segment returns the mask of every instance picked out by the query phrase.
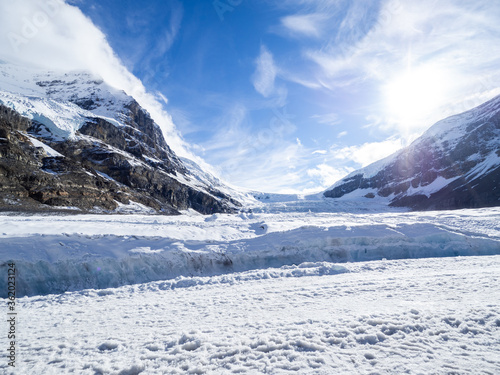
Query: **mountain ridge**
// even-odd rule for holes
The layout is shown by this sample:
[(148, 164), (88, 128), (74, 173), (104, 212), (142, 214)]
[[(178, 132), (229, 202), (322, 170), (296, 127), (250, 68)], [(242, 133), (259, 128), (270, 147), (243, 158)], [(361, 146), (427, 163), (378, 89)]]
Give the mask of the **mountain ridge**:
[(241, 205), (226, 192), (222, 183), (217, 189), (196, 178), (193, 174), (169, 147), (159, 126), (134, 98), (106, 84), (102, 79), (86, 72), (52, 73), (26, 70), (4, 63), (0, 67), (0, 121), (3, 141), (0, 145), (0, 189), (3, 199), (2, 210), (27, 206), (31, 209), (53, 207), (71, 207), (86, 211), (104, 210), (111, 211), (132, 204), (157, 213), (176, 214), (183, 210), (193, 209), (203, 214), (237, 211)]
[(405, 207), (416, 209), (439, 209), (470, 208), (500, 205), (500, 95), (464, 113), (451, 116), (436, 123), (410, 145), (388, 157), (351, 173), (323, 193), (325, 197), (347, 199), (348, 195), (363, 196), (367, 198), (385, 198), (390, 206)]

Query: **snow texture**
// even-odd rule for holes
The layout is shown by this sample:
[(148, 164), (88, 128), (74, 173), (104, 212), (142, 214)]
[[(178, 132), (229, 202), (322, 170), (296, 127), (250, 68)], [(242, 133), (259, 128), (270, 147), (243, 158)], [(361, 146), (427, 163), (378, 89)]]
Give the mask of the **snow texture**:
[(50, 157), (64, 157), (64, 156), (49, 146), (42, 142), (28, 135), (27, 136), (30, 140), (31, 143), (37, 148), (42, 148), (47, 156)]
[[(339, 263), (375, 260), (484, 255), (500, 254), (500, 208), (420, 213), (393, 212), (360, 214), (343, 212), (333, 213), (243, 213), (239, 215), (217, 214), (211, 216), (191, 215), (175, 217), (132, 215), (126, 216), (92, 215), (68, 216), (0, 216), (0, 260), (15, 261), (18, 268), (17, 291), (19, 295), (41, 295), (92, 288), (106, 288), (188, 276), (210, 276), (261, 269), (298, 265), (307, 262), (330, 262)], [(0, 281), (0, 297), (6, 297), (6, 280)]]
[[(89, 290), (53, 295), (22, 298), (18, 300), (19, 324), (18, 374), (210, 374), (451, 374), (498, 374), (500, 370), (500, 291), (498, 280), (500, 273), (500, 256), (487, 256), (350, 263), (344, 266), (349, 272), (263, 278), (255, 271), (210, 278), (184, 278), (176, 282), (160, 282), (103, 290)], [(0, 368), (6, 375), (12, 373), (3, 361)], [(268, 269), (268, 274), (280, 274), (284, 269)], [(310, 264), (304, 270), (327, 266)], [(8, 330), (3, 318), (0, 329)], [(287, 269), (292, 272), (300, 267)]]
[(63, 103), (50, 99), (35, 97), (28, 97), (0, 91), (0, 103), (14, 110), (23, 116), (40, 123), (46, 126), (51, 133), (57, 138), (66, 139), (75, 137), (75, 132), (88, 121), (88, 117), (96, 117), (91, 113), (84, 110), (74, 104), (69, 102)]

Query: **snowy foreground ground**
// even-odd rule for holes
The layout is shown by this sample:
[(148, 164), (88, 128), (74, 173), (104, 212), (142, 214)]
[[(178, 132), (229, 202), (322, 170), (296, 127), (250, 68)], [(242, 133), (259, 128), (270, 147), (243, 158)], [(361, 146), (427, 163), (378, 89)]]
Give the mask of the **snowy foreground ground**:
[[(500, 208), (418, 213), (400, 212), (310, 212), (296, 207), (287, 210), (206, 216), (192, 214), (176, 217), (131, 215), (27, 216), (0, 214), (0, 273), (0, 293), (2, 309), (0, 344), (7, 349), (6, 262), (17, 263), (17, 365), (15, 374), (173, 374), (177, 373), (360, 374), (500, 374)], [(12, 373), (3, 356), (0, 373)]]

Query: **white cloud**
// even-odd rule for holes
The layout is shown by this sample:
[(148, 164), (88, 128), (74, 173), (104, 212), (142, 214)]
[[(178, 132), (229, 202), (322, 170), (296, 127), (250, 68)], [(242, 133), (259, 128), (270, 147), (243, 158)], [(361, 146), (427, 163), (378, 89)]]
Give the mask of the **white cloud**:
[[(384, 130), (407, 137), (416, 132), (421, 132), (437, 121), (449, 115), (467, 110), (500, 93), (500, 54), (492, 53), (500, 43), (500, 3), (487, 0), (468, 1), (464, 0), (429, 0), (415, 1), (387, 0), (381, 1), (379, 10), (376, 5), (368, 13), (365, 1), (290, 0), (286, 3), (301, 6), (316, 14), (322, 12), (329, 20), (328, 25), (341, 25), (336, 29), (329, 29), (322, 39), (322, 43), (308, 43), (301, 46), (302, 54), (306, 62), (314, 63), (317, 67), (309, 69), (307, 81), (303, 79), (304, 64), (297, 64), (299, 69), (288, 68), (282, 77), (310, 88), (315, 88), (315, 83), (334, 92), (345, 90), (351, 93), (362, 90), (366, 87), (379, 87), (379, 100), (372, 98), (372, 103), (378, 102), (377, 115), (382, 117), (381, 125)], [(435, 80), (428, 78), (429, 93), (440, 90), (442, 94), (439, 99), (433, 101), (433, 106), (423, 105), (417, 116), (408, 116), (412, 121), (393, 116), (394, 103), (386, 103), (390, 100), (384, 92), (383, 86), (398, 82), (409, 71), (424, 71), (433, 69), (442, 79), (440, 87), (434, 87)], [(340, 16), (338, 6), (347, 6), (345, 15)], [(420, 103), (415, 103), (415, 113)]]
[(352, 161), (358, 164), (362, 167), (364, 167), (370, 164), (386, 157), (401, 149), (404, 145), (402, 140), (392, 138), (381, 142), (371, 142), (356, 146), (350, 146), (339, 149), (332, 150), (333, 157), (340, 160)]
[(289, 136), (293, 134), (293, 127), (282, 133), (274, 135), (271, 129), (252, 132), (253, 127), (248, 118), (249, 112), (244, 111), (240, 108), (234, 107), (223, 121), (229, 124), (228, 128), (222, 128), (201, 146), (208, 151), (206, 155), (210, 163), (219, 166), (219, 174), (226, 180), (230, 181), (237, 186), (244, 186), (250, 189), (261, 191), (279, 193), (313, 193), (327, 188), (356, 169), (368, 165), (397, 151), (403, 146), (403, 140), (394, 138), (384, 141), (344, 147), (332, 146), (329, 150), (317, 149), (311, 149), (301, 143), (300, 139), (290, 140)]
[(340, 132), (337, 136), (337, 138), (341, 138), (347, 135), (348, 133), (347, 131), (344, 131)]
[(221, 170), (221, 175), (228, 180), (237, 185), (260, 191), (271, 192), (277, 192), (289, 191), (291, 186), (295, 190), (300, 189), (300, 186), (304, 184), (304, 162), (307, 158), (308, 151), (298, 142), (294, 143), (283, 140), (273, 142), (273, 147), (268, 146), (261, 148), (256, 148), (248, 144), (241, 148), (238, 153), (234, 154), (231, 158), (227, 158), (227, 154), (220, 156), (226, 158), (219, 163)]
[(162, 129), (169, 144), (180, 156), (195, 158), (188, 150), (187, 146), (178, 133), (169, 115), (155, 96), (147, 92), (141, 81), (128, 71), (109, 45), (104, 34), (76, 7), (68, 4), (61, 0), (25, 0), (21, 1), (0, 1), (0, 43), (2, 47), (0, 58), (17, 63), (58, 71), (87, 70), (102, 77), (106, 82), (132, 96), (147, 110)]
[[(212, 153), (219, 153), (222, 159), (227, 159), (227, 154), (231, 154), (231, 158), (236, 158), (243, 153), (244, 155), (247, 145), (255, 144), (256, 140), (250, 134), (247, 121), (248, 109), (240, 103), (235, 103), (227, 108), (222, 116), (218, 118), (216, 122), (222, 125), (214, 130), (212, 137), (208, 141), (204, 143), (203, 148)], [(233, 151), (238, 147), (238, 151)]]
[(324, 25), (322, 24), (328, 19), (322, 14), (302, 14), (298, 15), (291, 15), (281, 18), (281, 24), (293, 35), (302, 35), (310, 37), (320, 37), (323, 31), (322, 29)]
[(328, 113), (330, 114), (316, 115), (311, 116), (311, 118), (316, 120), (319, 124), (324, 124), (332, 126), (334, 126), (338, 125), (342, 123), (342, 121), (339, 115), (340, 114), (334, 113)]
[(269, 110), (269, 127), (257, 128), (252, 122), (247, 108), (240, 104), (232, 104), (217, 121), (221, 126), (215, 129), (212, 137), (200, 144), (206, 152), (205, 156), (210, 163), (218, 166), (218, 174), (225, 180), (236, 186), (243, 186), (250, 189), (269, 192), (281, 192), (293, 186), (304, 183), (304, 165), (310, 155), (309, 151), (304, 148), (298, 140), (292, 141), (287, 139), (295, 130), (295, 125), (291, 123), (285, 111)]
[(354, 168), (344, 167), (335, 168), (328, 164), (319, 164), (315, 168), (307, 170), (307, 175), (318, 180), (321, 187), (325, 189), (341, 179), (353, 171), (354, 171)]
[[(149, 28), (147, 23), (153, 19), (157, 22), (152, 28), (161, 23), (161, 31), (154, 35), (154, 39), (148, 37), (147, 42), (135, 44), (142, 44), (143, 48), (135, 56), (133, 63), (135, 65), (140, 65), (143, 71), (147, 70), (147, 74), (144, 74), (143, 79), (146, 83), (157, 80), (160, 74), (168, 75), (161, 66), (165, 63), (165, 54), (169, 51), (177, 37), (180, 30), (183, 17), (183, 8), (181, 3), (171, 0), (169, 3), (170, 9), (170, 13), (165, 20), (155, 14), (150, 14), (156, 11), (154, 7), (146, 11), (146, 14), (135, 14), (135, 18), (140, 18), (140, 22), (145, 22), (145, 25), (135, 29), (142, 30)], [(149, 44), (154, 40), (154, 45)]]
[(265, 46), (261, 46), (260, 54), (256, 61), (256, 70), (252, 78), (252, 82), (254, 86), (255, 90), (265, 97), (269, 97), (275, 90), (275, 80), (277, 73), (277, 68), (274, 62), (273, 56)]
[(156, 92), (156, 94), (159, 98), (160, 99), (166, 104), (168, 104), (168, 98), (165, 96), (160, 92)]

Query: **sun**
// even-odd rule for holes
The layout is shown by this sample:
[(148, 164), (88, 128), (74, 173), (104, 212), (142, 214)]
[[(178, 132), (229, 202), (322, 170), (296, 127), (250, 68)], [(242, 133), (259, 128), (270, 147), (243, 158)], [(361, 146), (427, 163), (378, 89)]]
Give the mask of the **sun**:
[(422, 66), (417, 68), (409, 68), (401, 74), (395, 76), (384, 88), (387, 116), (394, 122), (410, 130), (430, 125), (423, 123), (426, 119), (431, 118), (433, 114), (439, 107), (443, 105), (446, 99), (448, 90), (451, 84), (449, 74), (443, 69), (431, 66)]

